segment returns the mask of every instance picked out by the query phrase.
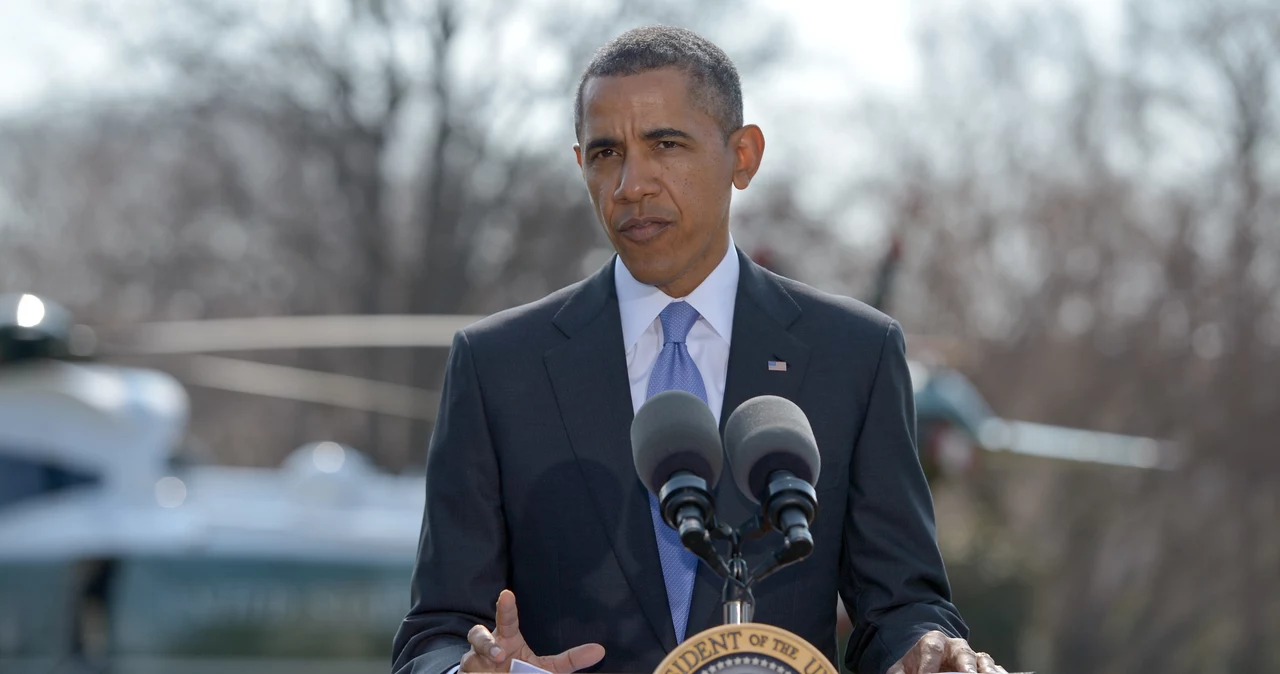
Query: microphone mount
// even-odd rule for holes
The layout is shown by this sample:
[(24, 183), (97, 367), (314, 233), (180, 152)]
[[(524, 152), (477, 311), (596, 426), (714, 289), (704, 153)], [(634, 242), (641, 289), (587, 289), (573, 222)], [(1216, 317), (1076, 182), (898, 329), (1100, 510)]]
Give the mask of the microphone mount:
[[(753, 621), (755, 602), (752, 588), (758, 582), (783, 568), (807, 558), (813, 551), (813, 539), (807, 527), (817, 514), (817, 497), (813, 486), (783, 470), (769, 482), (768, 491), (762, 501), (762, 512), (735, 528), (714, 521), (711, 529), (702, 531), (706, 548), (696, 549), (690, 546), (681, 528), (681, 538), (685, 546), (709, 564), (724, 581), (722, 599), (724, 624), (739, 624)], [(743, 542), (761, 538), (774, 529), (783, 535), (782, 546), (751, 570), (742, 554)], [(711, 540), (728, 541), (730, 549), (728, 561), (711, 544)]]
[(783, 533), (784, 547), (775, 555), (780, 567), (807, 557), (812, 552), (814, 544), (808, 526), (816, 516), (817, 502), (816, 492), (812, 485), (787, 471), (778, 471), (768, 483), (765, 496), (761, 501), (765, 512), (765, 522), (773, 529)]
[(718, 575), (725, 576), (731, 572), (712, 543), (712, 535), (707, 529), (707, 522), (714, 522), (714, 508), (706, 481), (690, 472), (682, 471), (675, 474), (663, 485), (658, 495), (659, 506), (665, 523), (677, 531), (683, 546), (708, 564)]

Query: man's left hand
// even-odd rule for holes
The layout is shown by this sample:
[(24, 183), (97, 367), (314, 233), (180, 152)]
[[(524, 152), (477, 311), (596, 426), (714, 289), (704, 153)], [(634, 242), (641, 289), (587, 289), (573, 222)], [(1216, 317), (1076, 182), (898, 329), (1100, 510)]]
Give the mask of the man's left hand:
[(934, 674), (942, 672), (976, 672), (982, 674), (1007, 674), (1006, 670), (995, 663), (991, 656), (973, 651), (965, 639), (950, 638), (940, 631), (930, 631), (923, 635), (907, 654), (890, 668), (886, 674)]

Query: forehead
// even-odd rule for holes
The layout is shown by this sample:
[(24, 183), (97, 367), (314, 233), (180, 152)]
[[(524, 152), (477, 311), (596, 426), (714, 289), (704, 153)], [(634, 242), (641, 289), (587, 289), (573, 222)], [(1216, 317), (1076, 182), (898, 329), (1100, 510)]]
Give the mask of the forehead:
[(595, 133), (615, 132), (625, 126), (638, 125), (647, 128), (690, 126), (699, 123), (714, 123), (711, 116), (693, 104), (689, 77), (684, 71), (674, 68), (665, 68), (632, 75), (592, 77), (583, 86), (583, 137), (591, 137)]

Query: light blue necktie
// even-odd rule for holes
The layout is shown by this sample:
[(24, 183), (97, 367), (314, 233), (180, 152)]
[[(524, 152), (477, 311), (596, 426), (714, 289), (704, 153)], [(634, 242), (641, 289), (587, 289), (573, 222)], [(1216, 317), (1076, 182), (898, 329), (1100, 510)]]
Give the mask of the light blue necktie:
[[(707, 395), (702, 377), (686, 346), (687, 335), (699, 316), (698, 312), (686, 302), (678, 301), (669, 304), (660, 314), (664, 337), (664, 344), (655, 363), (648, 382), (647, 398), (668, 390), (681, 390), (694, 394), (706, 402)], [(663, 521), (656, 496), (650, 494), (651, 512), (677, 644), (684, 640), (698, 559), (684, 548), (677, 532)]]

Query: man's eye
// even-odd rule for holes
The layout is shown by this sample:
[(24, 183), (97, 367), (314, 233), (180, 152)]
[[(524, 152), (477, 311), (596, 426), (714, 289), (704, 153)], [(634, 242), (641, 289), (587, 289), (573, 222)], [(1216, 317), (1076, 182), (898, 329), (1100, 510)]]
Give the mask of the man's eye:
[(658, 144), (659, 147), (663, 149), (673, 149), (679, 147), (679, 143), (675, 141), (660, 141)]
[(596, 153), (595, 158), (605, 158), (610, 157), (617, 156), (617, 152), (615, 150), (606, 148)]

